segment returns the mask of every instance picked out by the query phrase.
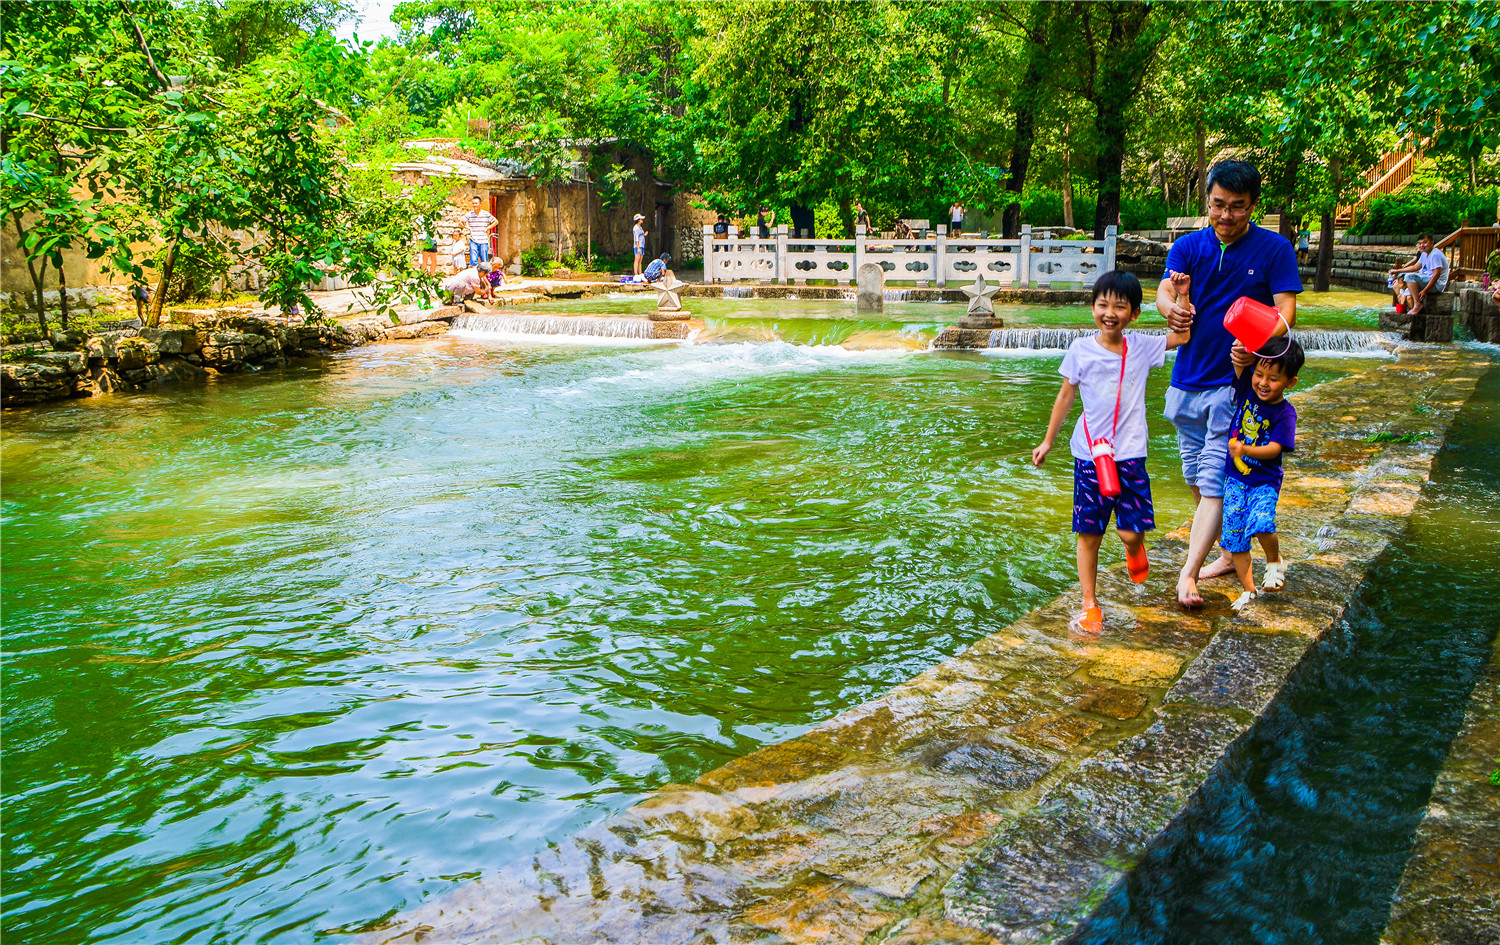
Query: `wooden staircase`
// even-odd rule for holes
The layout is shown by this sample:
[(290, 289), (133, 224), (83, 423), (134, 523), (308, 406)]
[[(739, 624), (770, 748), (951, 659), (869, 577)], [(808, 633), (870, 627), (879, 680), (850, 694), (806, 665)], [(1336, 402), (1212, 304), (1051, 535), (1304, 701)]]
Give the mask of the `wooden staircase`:
[(1412, 180), (1416, 165), (1422, 156), (1419, 143), (1413, 134), (1409, 134), (1401, 139), (1396, 148), (1384, 155), (1377, 164), (1365, 172), (1367, 186), (1353, 203), (1339, 207), (1335, 217), (1335, 227), (1345, 228), (1351, 225), (1357, 213), (1375, 197), (1398, 192)]

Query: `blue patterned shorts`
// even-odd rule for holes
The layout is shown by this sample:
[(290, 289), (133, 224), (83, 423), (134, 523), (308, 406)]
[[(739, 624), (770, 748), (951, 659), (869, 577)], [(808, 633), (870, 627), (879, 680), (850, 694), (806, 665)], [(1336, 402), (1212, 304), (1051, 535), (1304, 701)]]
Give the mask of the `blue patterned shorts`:
[(1270, 483), (1248, 488), (1241, 480), (1226, 476), (1224, 485), (1221, 545), (1230, 553), (1241, 553), (1250, 551), (1253, 538), (1259, 534), (1276, 533), (1276, 508), (1279, 497), (1279, 489)]
[(1155, 528), (1151, 490), (1144, 457), (1117, 461), (1116, 466), (1121, 485), (1121, 494), (1112, 498), (1101, 497), (1094, 462), (1075, 459), (1075, 482), (1073, 528), (1074, 533), (1095, 535), (1104, 534), (1112, 512), (1115, 516), (1117, 529), (1128, 532), (1145, 532)]

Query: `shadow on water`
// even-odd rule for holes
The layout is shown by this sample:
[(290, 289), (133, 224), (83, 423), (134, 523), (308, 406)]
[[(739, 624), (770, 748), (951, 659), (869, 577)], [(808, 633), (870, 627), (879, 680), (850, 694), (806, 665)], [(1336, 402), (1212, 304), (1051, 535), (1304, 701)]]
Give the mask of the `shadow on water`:
[(1500, 425), (1500, 368), (1491, 368), (1459, 417), (1408, 532), (1382, 559), (1349, 619), (1319, 645), (1268, 712), (1173, 823), (1070, 942), (1102, 945), (1215, 942), (1221, 945), (1353, 945), (1378, 941), (1439, 768), (1463, 719), (1469, 694), (1493, 649), (1500, 614)]

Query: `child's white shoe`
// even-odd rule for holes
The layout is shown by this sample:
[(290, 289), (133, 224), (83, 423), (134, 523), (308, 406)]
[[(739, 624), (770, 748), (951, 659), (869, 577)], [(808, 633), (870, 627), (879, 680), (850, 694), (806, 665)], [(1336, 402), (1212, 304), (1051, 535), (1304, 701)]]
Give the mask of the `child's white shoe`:
[(1264, 574), (1262, 585), (1264, 591), (1275, 591), (1280, 590), (1285, 586), (1286, 564), (1283, 560), (1272, 563), (1267, 563)]
[(1231, 605), (1233, 611), (1237, 613), (1241, 612), (1246, 606), (1258, 596), (1256, 592), (1250, 591), (1245, 591)]

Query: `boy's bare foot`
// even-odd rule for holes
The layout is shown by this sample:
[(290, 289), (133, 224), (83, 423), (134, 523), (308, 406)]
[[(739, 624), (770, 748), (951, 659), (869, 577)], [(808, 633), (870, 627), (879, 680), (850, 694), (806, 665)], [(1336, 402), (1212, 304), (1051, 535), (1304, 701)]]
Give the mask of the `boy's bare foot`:
[(1073, 619), (1079, 630), (1089, 633), (1098, 633), (1102, 631), (1102, 609), (1096, 606), (1086, 607)]
[(1203, 606), (1204, 601), (1198, 591), (1196, 582), (1192, 577), (1180, 576), (1177, 586), (1177, 600), (1180, 606), (1187, 608), (1195, 608)]
[(1218, 560), (1201, 568), (1198, 573), (1198, 580), (1205, 580), (1222, 576), (1227, 574), (1234, 573), (1234, 566), (1232, 558), (1227, 554), (1223, 554)]

